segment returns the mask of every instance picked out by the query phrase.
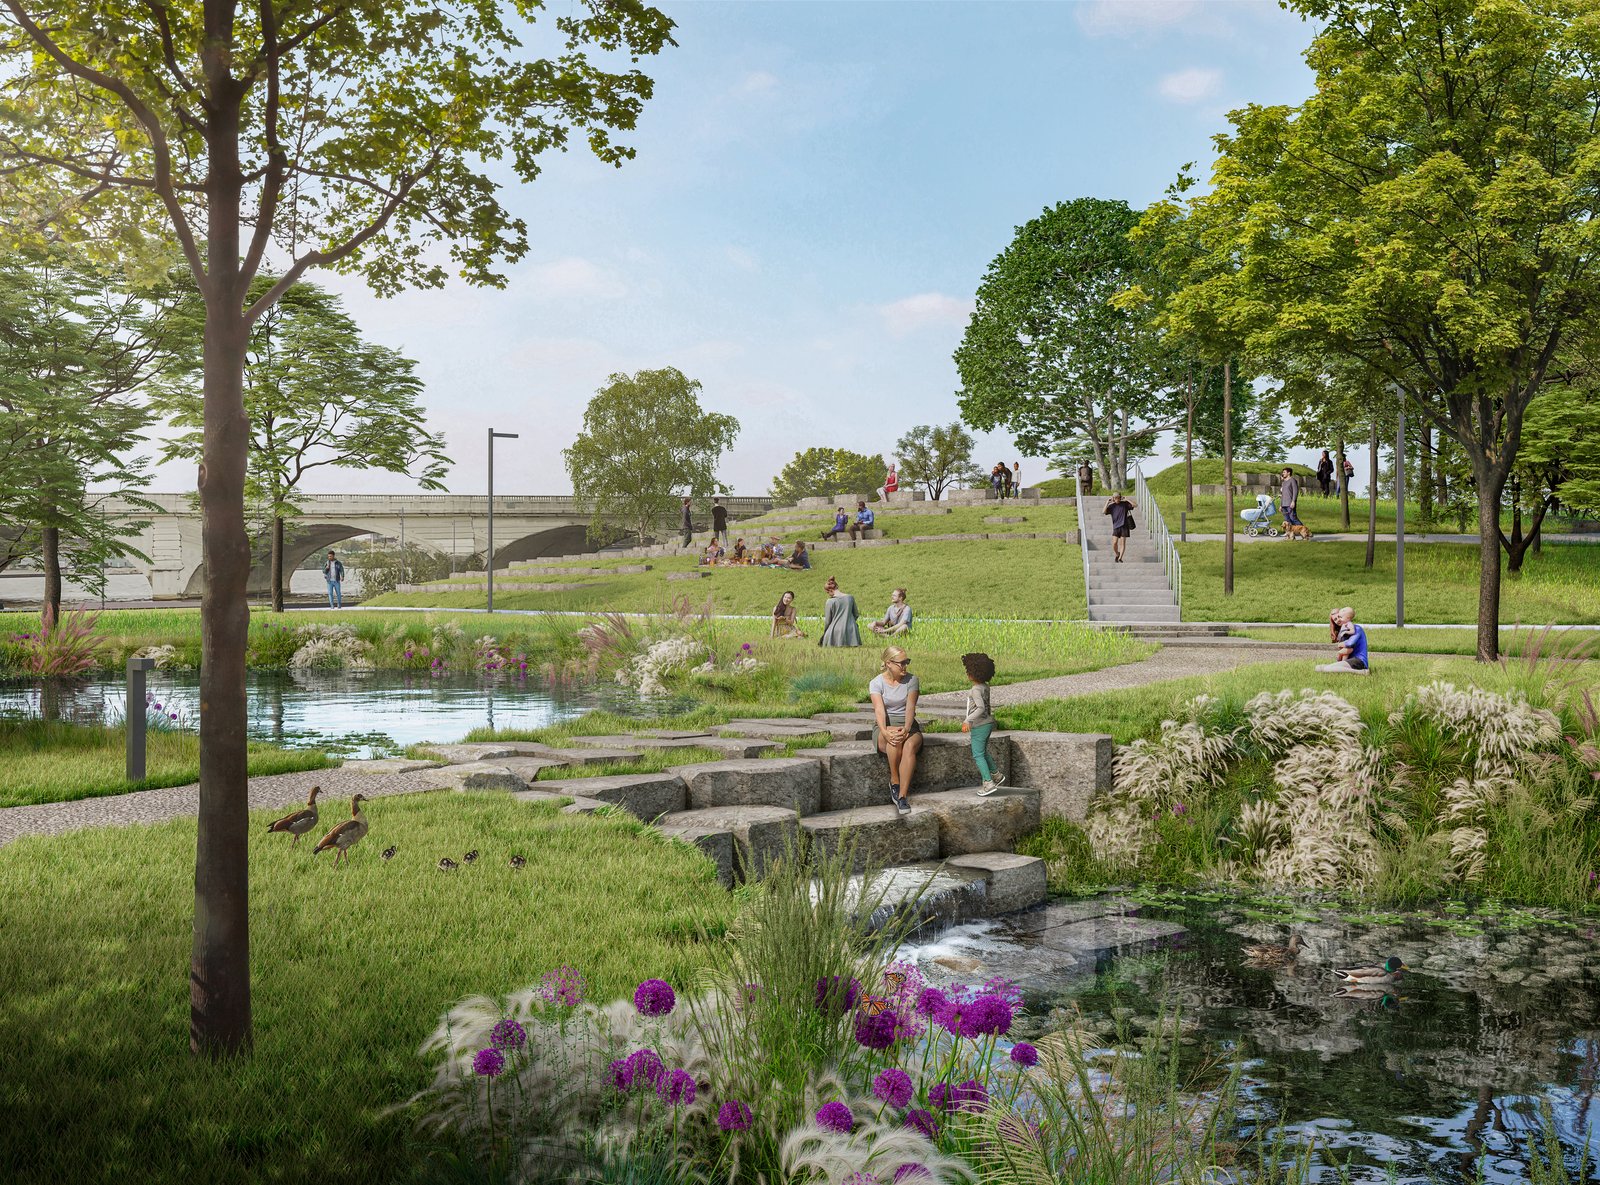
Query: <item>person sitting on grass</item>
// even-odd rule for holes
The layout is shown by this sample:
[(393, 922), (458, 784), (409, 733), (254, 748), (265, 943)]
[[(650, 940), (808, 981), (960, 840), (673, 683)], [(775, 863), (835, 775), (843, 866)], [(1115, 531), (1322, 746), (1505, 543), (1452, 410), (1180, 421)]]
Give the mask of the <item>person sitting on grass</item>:
[(888, 767), (890, 799), (901, 814), (910, 813), (908, 794), (923, 741), (922, 732), (915, 715), (919, 689), (917, 677), (909, 672), (909, 656), (905, 650), (892, 645), (882, 653), (882, 672), (870, 682), (869, 691), (875, 717), (874, 739), (877, 749), (885, 758)]
[(770, 566), (778, 561), (774, 541), (770, 540), (762, 544), (757, 554), (756, 561), (760, 566)]
[(912, 626), (912, 610), (908, 603), (906, 589), (897, 587), (892, 593), (890, 603), (883, 620), (872, 622), (870, 628), (873, 633), (882, 636), (892, 636), (907, 633)]
[(738, 564), (742, 564), (747, 562), (747, 552), (745, 542), (742, 538), (738, 538), (735, 543), (730, 556), (731, 562)]
[(722, 547), (714, 536), (706, 547), (700, 561), (702, 565), (715, 565), (720, 563), (724, 554)]
[(1354, 610), (1350, 607), (1343, 607), (1330, 615), (1330, 632), (1335, 634), (1338, 647), (1338, 656), (1335, 662), (1316, 666), (1316, 670), (1321, 673), (1355, 673), (1365, 675), (1370, 673), (1368, 654), (1368, 640), (1363, 628), (1354, 622)]
[(984, 652), (964, 654), (961, 659), (971, 685), (966, 695), (966, 713), (962, 725), (962, 731), (969, 734), (969, 741), (975, 764), (981, 778), (980, 796), (991, 796), (1004, 779), (993, 770), (988, 758), (987, 743), (995, 725), (991, 708), (989, 683), (995, 675), (995, 665), (991, 657)]
[(851, 539), (865, 538), (867, 532), (873, 528), (875, 521), (874, 512), (868, 507), (864, 501), (857, 501), (857, 511), (854, 521), (849, 525), (848, 532)]
[(823, 541), (830, 541), (847, 530), (848, 524), (848, 516), (843, 506), (836, 508), (836, 516), (832, 528), (823, 532), (821, 536)]
[(789, 558), (787, 566), (793, 570), (810, 570), (811, 564), (808, 548), (803, 540), (797, 542)]
[(773, 609), (771, 633), (771, 638), (804, 638), (806, 634), (798, 627), (795, 594), (791, 591), (785, 591)]

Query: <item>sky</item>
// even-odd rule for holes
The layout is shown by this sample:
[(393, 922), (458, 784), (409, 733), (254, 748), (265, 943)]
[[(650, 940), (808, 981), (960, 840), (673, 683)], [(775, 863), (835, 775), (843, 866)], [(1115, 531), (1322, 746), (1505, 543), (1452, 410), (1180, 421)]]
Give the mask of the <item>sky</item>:
[[(581, 148), (548, 158), (537, 182), (504, 191), (505, 204), (530, 224), (532, 248), (501, 290), (455, 284), (379, 300), (354, 279), (315, 277), (341, 294), (366, 335), (418, 360), (429, 424), (447, 438), (452, 493), (484, 490), (486, 429), (521, 433), (496, 445), (497, 493), (564, 493), (570, 488), (560, 452), (580, 430), (585, 403), (611, 374), (673, 365), (703, 384), (702, 406), (734, 415), (743, 427), (719, 474), (736, 495), (760, 495), (795, 452), (819, 445), (887, 455), (908, 427), (958, 419), (953, 358), (985, 269), (1021, 225), (1055, 203), (1087, 195), (1148, 205), (1190, 160), (1204, 177), (1228, 111), (1250, 103), (1298, 103), (1312, 88), (1302, 56), (1312, 28), (1270, 0), (1071, 0), (1055, 3), (657, 2), (677, 23), (676, 46), (641, 64), (657, 85), (629, 142), (638, 156), (616, 170)], [(308, 480), (308, 492), (403, 492), (417, 488), (407, 476), (325, 468)], [(1019, 455), (1007, 433), (978, 433), (977, 461), (1020, 460), (1029, 483), (1045, 476), (1045, 462)], [(192, 467), (176, 463), (160, 467), (154, 489), (192, 489)], [(1169, 463), (1163, 447), (1148, 471)]]

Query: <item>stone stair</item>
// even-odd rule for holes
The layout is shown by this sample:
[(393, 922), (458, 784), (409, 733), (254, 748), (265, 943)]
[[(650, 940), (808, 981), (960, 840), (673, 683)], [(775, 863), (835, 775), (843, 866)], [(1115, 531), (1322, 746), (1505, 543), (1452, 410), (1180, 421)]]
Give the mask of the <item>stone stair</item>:
[(1181, 620), (1178, 604), (1169, 585), (1158, 550), (1141, 522), (1128, 540), (1124, 561), (1116, 564), (1108, 525), (1098, 532), (1091, 525), (1087, 539), (1087, 608), (1089, 621), (1122, 624), (1177, 623)]
[[(736, 720), (707, 732), (647, 730), (639, 734), (571, 738), (558, 746), (529, 742), (481, 743), (434, 746), (432, 750), (460, 789), (505, 789), (527, 802), (561, 802), (574, 814), (618, 807), (672, 837), (694, 844), (712, 859), (725, 886), (756, 878), (791, 845), (802, 842), (834, 853), (853, 843), (857, 874), (874, 878), (858, 887), (865, 899), (885, 898), (884, 910), (909, 912), (915, 922), (992, 916), (1038, 904), (1045, 899), (1045, 868), (1040, 859), (1014, 854), (1015, 844), (1050, 814), (1082, 820), (1092, 795), (1109, 787), (1111, 738), (1098, 735), (996, 732), (990, 739), (990, 756), (1007, 783), (992, 796), (977, 796), (978, 776), (966, 736), (958, 733), (926, 733), (908, 814), (902, 816), (889, 799), (884, 762), (871, 740), (871, 714), (857, 710), (809, 718)], [(607, 760), (637, 759), (645, 750), (721, 749), (727, 758), (680, 765), (662, 772), (538, 780), (541, 773)], [(779, 756), (781, 742), (826, 734), (829, 743)], [(957, 710), (929, 704), (924, 715), (931, 721)]]

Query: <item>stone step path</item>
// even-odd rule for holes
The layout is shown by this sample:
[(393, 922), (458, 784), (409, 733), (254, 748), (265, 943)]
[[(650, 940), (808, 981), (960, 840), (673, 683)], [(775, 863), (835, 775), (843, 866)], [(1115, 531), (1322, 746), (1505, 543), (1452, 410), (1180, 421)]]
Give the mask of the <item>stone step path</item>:
[(1145, 524), (1140, 522), (1127, 541), (1123, 562), (1115, 561), (1108, 518), (1104, 529), (1096, 531), (1093, 526), (1080, 523), (1080, 527), (1088, 531), (1086, 578), (1087, 617), (1090, 621), (1117, 624), (1179, 623), (1181, 619), (1180, 609), (1168, 582), (1159, 552)]

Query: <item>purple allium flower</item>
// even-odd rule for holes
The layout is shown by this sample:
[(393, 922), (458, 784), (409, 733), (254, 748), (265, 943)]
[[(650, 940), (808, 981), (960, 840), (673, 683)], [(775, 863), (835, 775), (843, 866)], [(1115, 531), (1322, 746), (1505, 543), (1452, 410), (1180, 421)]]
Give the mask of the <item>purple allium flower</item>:
[(915, 1012), (919, 1015), (933, 1018), (937, 1018), (941, 1011), (949, 1006), (949, 998), (946, 993), (936, 988), (926, 988), (918, 995), (915, 1006)]
[(479, 1050), (476, 1054), (474, 1060), (474, 1072), (479, 1075), (491, 1078), (498, 1077), (505, 1069), (505, 1058), (503, 1053), (498, 1049), (490, 1047)]
[(655, 1092), (662, 1101), (672, 1106), (689, 1105), (695, 1101), (696, 1085), (692, 1076), (682, 1069), (674, 1069), (660, 1076)]
[(632, 1088), (634, 1074), (630, 1058), (614, 1059), (607, 1068), (606, 1077), (607, 1082), (616, 1090), (620, 1092), (626, 1092)]
[(1173, 806), (1172, 810), (1173, 816), (1181, 817), (1187, 813), (1187, 807), (1182, 803), (1178, 803)]
[(986, 994), (971, 1002), (961, 1011), (960, 1026), (960, 1035), (969, 1038), (986, 1035), (1004, 1035), (1009, 1031), (1013, 1022), (1013, 1011), (1010, 1005), (998, 996)]
[(670, 984), (660, 979), (648, 979), (639, 984), (634, 994), (634, 1004), (640, 1014), (651, 1017), (667, 1015), (673, 1011), (676, 1001), (675, 993)]
[(580, 973), (566, 964), (543, 974), (539, 993), (541, 998), (547, 1002), (573, 1007), (582, 1002), (586, 994), (586, 985)]
[(501, 1050), (519, 1050), (525, 1046), (527, 1039), (526, 1031), (515, 1019), (505, 1018), (498, 1022), (491, 1031), (491, 1042), (494, 1047)]
[(953, 1108), (971, 1111), (981, 1111), (987, 1106), (989, 1099), (988, 1093), (982, 1084), (975, 1079), (968, 1079), (957, 1086), (951, 1093), (951, 1104)]
[(170, 713), (169, 718), (177, 721), (178, 717), (177, 713)]
[(729, 1100), (723, 1103), (718, 1110), (717, 1124), (720, 1129), (727, 1132), (745, 1131), (749, 1129), (753, 1121), (753, 1114), (750, 1107), (745, 1102)]
[(928, 1093), (930, 1104), (934, 1107), (945, 1111), (953, 1109), (952, 1089), (948, 1083), (940, 1082), (931, 1087)]
[(899, 1033), (900, 1017), (891, 1009), (886, 1009), (874, 1016), (863, 1012), (856, 1014), (854, 1025), (855, 1037), (858, 1044), (865, 1048), (882, 1051), (893, 1045)]
[(833, 1101), (825, 1104), (818, 1110), (815, 1117), (818, 1125), (825, 1130), (843, 1134), (849, 1134), (854, 1128), (854, 1117), (846, 1103)]
[(627, 1062), (634, 1084), (643, 1083), (655, 1087), (664, 1071), (664, 1065), (660, 1058), (652, 1049), (641, 1049), (629, 1055)]
[(913, 1084), (910, 1075), (904, 1070), (896, 1067), (884, 1070), (873, 1080), (872, 1091), (876, 1097), (894, 1107), (905, 1107), (910, 1101), (913, 1094)]
[(881, 1185), (880, 1179), (876, 1175), (863, 1171), (856, 1171), (846, 1178), (843, 1185)]
[(818, 1010), (842, 1013), (855, 1007), (860, 993), (860, 983), (853, 978), (846, 979), (840, 976), (827, 976), (819, 979), (816, 984), (815, 1000)]
[(1023, 1000), (1022, 990), (1015, 984), (999, 976), (988, 979), (983, 986), (985, 993), (998, 996), (1011, 1006), (1014, 1010), (1021, 1007)]
[(1036, 1066), (1040, 1058), (1036, 1047), (1026, 1042), (1018, 1042), (1012, 1048), (1009, 1055), (1012, 1062), (1020, 1067), (1029, 1068)]
[(905, 1117), (904, 1122), (905, 1126), (917, 1131), (929, 1139), (934, 1138), (937, 1132), (938, 1121), (933, 1113), (927, 1109), (917, 1108), (909, 1111)]
[(923, 1165), (912, 1163), (903, 1163), (897, 1169), (894, 1175), (894, 1181), (896, 1185), (908, 1179), (925, 1178), (931, 1176)]

